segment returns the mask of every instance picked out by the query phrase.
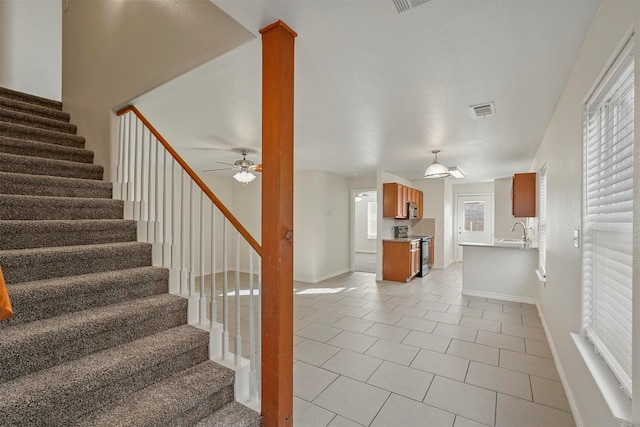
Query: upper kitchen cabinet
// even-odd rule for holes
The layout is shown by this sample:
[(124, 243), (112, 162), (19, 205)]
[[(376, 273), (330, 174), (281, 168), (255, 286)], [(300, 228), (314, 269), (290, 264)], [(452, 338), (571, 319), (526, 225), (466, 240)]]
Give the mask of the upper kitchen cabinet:
[(423, 195), (422, 191), (397, 183), (383, 183), (383, 217), (389, 218), (406, 219), (408, 218), (408, 203), (411, 202), (416, 204), (418, 208), (417, 217), (422, 219), (422, 213)]
[(515, 174), (513, 177), (512, 190), (512, 213), (514, 217), (536, 217), (536, 175), (535, 171), (530, 173)]

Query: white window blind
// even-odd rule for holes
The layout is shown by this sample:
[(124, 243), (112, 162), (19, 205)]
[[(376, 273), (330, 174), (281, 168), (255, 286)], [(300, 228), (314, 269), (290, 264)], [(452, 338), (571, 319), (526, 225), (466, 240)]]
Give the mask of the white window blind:
[(547, 217), (546, 213), (547, 195), (547, 176), (546, 165), (540, 169), (539, 200), (538, 211), (538, 242), (539, 264), (539, 270), (542, 278), (546, 277), (546, 258), (547, 236)]
[(633, 188), (634, 76), (630, 42), (615, 62), (586, 105), (586, 122), (583, 164), (584, 177), (583, 224), (583, 282), (585, 293), (585, 333), (612, 370), (627, 393), (631, 395), (632, 355), (632, 252)]

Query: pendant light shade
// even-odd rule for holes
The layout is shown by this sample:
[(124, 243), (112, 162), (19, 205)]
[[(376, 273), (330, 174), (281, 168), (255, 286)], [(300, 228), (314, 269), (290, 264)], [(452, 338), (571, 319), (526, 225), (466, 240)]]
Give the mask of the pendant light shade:
[(447, 167), (439, 163), (438, 162), (437, 154), (441, 150), (433, 150), (432, 152), (436, 156), (433, 162), (426, 170), (423, 178), (444, 178), (450, 176), (450, 173)]
[(245, 170), (241, 170), (241, 171), (237, 173), (232, 177), (235, 179), (240, 182), (245, 184), (250, 182), (254, 180), (256, 176), (249, 172)]

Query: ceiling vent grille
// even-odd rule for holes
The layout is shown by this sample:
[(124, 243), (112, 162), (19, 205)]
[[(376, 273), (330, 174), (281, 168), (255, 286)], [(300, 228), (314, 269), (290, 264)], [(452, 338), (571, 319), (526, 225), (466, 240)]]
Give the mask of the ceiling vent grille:
[(401, 13), (416, 7), (427, 3), (432, 0), (393, 0), (393, 2), (399, 14), (400, 13)]
[(473, 111), (475, 117), (479, 118), (480, 117), (486, 117), (486, 116), (495, 114), (495, 107), (493, 102), (489, 102), (491, 103), (486, 103), (475, 105), (470, 107)]

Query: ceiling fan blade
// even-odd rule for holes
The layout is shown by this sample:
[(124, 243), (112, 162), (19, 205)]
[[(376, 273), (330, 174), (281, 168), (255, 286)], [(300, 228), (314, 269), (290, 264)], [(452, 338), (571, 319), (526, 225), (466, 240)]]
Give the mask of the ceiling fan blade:
[(203, 173), (206, 172), (223, 171), (228, 170), (232, 170), (235, 168), (223, 168), (219, 169), (215, 169), (205, 170), (202, 171)]
[(230, 163), (217, 161), (216, 163), (221, 164), (232, 166), (236, 166), (235, 165)]
[(262, 171), (262, 164), (255, 164), (251, 166), (250, 165), (250, 169), (254, 170), (256, 172), (261, 173)]

